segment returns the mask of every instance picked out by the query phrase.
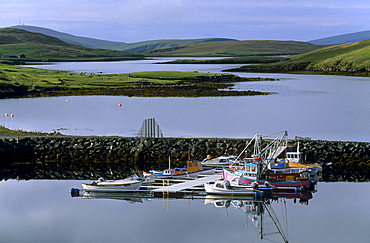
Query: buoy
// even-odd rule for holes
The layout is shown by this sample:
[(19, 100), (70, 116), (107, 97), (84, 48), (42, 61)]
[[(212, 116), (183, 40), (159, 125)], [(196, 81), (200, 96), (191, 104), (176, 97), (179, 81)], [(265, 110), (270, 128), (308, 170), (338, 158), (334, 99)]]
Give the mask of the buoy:
[(14, 117), (14, 114), (9, 115), (12, 117)]
[(5, 113), (5, 116), (9, 116), (9, 114), (7, 113)]
[(122, 107), (122, 104), (118, 104), (119, 107)]

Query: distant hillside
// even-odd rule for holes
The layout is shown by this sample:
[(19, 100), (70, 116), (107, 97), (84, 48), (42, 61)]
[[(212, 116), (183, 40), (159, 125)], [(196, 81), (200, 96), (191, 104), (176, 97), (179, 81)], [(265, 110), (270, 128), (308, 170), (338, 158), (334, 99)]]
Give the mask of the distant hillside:
[(156, 49), (151, 51), (146, 52), (144, 54), (162, 56), (237, 56), (260, 55), (289, 55), (303, 53), (315, 50), (323, 47), (323, 45), (315, 45), (310, 43), (294, 41), (284, 41), (262, 40), (249, 40), (245, 41), (234, 41), (202, 42), (186, 44), (167, 48)]
[(291, 56), (289, 61), (285, 61), (272, 64), (245, 66), (233, 71), (264, 72), (282, 72), (309, 71), (314, 72), (345, 73), (355, 75), (361, 75), (370, 76), (370, 39), (362, 41), (327, 47), (303, 54)]
[(339, 35), (323, 38), (318, 39), (309, 41), (308, 42), (313, 44), (328, 45), (336, 45), (360, 41), (370, 39), (370, 31), (362, 31), (360, 32), (352, 33)]
[(33, 26), (21, 25), (16, 25), (18, 26), (13, 26), (8, 28), (13, 28), (22, 29), (27, 31), (39, 33), (55, 37), (64, 41), (68, 43), (82, 46), (90, 48), (110, 49), (114, 49), (121, 45), (126, 44), (123, 42), (116, 42), (97, 39), (77, 36), (69, 34), (56, 31), (51, 29)]
[(134, 43), (130, 44), (124, 44), (114, 49), (117, 50), (121, 50), (137, 52), (141, 52), (150, 51), (156, 49), (164, 48), (168, 48), (180, 45), (192, 43), (209, 42), (230, 41), (236, 41), (235, 39), (221, 38), (207, 38), (203, 39), (184, 39), (162, 40), (155, 40), (139, 42)]
[(9, 56), (16, 56), (20, 54), (25, 54), (27, 58), (57, 59), (70, 58), (90, 58), (113, 57), (124, 57), (135, 56), (135, 54), (122, 51), (118, 51), (101, 49), (96, 49), (88, 48), (68, 43), (54, 37), (38, 33), (25, 31), (25, 30), (9, 28), (0, 29), (0, 57), (5, 54)]

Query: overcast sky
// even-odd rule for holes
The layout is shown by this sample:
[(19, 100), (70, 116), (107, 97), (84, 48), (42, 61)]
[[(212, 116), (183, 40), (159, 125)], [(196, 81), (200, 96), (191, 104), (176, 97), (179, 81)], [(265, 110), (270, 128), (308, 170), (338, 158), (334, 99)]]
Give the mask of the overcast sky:
[(75, 35), (115, 41), (132, 42), (161, 39), (179, 39), (217, 37), (234, 38), (240, 40), (291, 40), (306, 41), (335, 35), (351, 33), (370, 29), (370, 7), (369, 0), (300, 0), (202, 0), (10, 0), (0, 0), (0, 28), (22, 24), (43, 27)]

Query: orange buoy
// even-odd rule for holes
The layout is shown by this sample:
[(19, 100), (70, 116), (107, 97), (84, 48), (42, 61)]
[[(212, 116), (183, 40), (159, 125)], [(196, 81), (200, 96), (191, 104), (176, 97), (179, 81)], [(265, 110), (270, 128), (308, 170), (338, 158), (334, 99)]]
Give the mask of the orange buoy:
[(12, 117), (14, 117), (14, 114), (9, 115)]
[(5, 113), (5, 116), (9, 116), (9, 114), (7, 113)]
[(119, 107), (122, 107), (122, 104), (118, 104)]

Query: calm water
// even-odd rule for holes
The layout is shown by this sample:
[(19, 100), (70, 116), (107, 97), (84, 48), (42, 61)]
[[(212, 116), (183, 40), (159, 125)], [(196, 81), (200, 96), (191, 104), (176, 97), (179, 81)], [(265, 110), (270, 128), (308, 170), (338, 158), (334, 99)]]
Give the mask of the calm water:
[[(237, 75), (249, 77), (268, 77), (280, 80), (272, 82), (252, 82), (236, 84), (235, 88), (245, 90), (273, 91), (280, 94), (265, 96), (243, 97), (177, 98), (146, 98), (97, 96), (14, 99), (0, 100), (0, 114), (14, 114), (14, 117), (0, 117), (0, 124), (10, 128), (34, 131), (44, 131), (49, 132), (60, 129), (62, 133), (74, 135), (105, 135), (136, 136), (144, 119), (155, 118), (166, 137), (217, 137), (238, 138), (251, 137), (257, 132), (265, 136), (287, 130), (291, 139), (295, 136), (309, 137), (313, 139), (336, 140), (370, 141), (370, 130), (368, 126), (370, 122), (370, 78), (315, 75), (237, 73)], [(49, 65), (35, 66), (39, 68), (79, 72), (126, 73), (136, 71), (161, 70), (197, 71), (206, 72), (219, 72), (224, 69), (240, 65), (187, 65), (153, 64), (159, 60), (146, 60), (142, 61), (87, 63), (58, 63)], [(117, 106), (123, 104), (122, 108)]]
[[(279, 234), (272, 235), (261, 241), (255, 224), (250, 215), (232, 205), (228, 208), (216, 207), (212, 204), (205, 204), (205, 199), (182, 199), (170, 200), (162, 198), (133, 203), (124, 200), (72, 198), (69, 193), (71, 187), (81, 187), (81, 181), (12, 181), (0, 182), (0, 213), (1, 217), (0, 228), (0, 242), (144, 242), (239, 242), (283, 242)], [(360, 242), (368, 242), (370, 235), (368, 228), (370, 215), (369, 206), (370, 196), (369, 191), (370, 183), (319, 183), (317, 191), (307, 205), (294, 203), (292, 199), (286, 199), (286, 207), (283, 201), (273, 202), (271, 205), (282, 227), (290, 242)], [(264, 216), (264, 233), (277, 232), (275, 227), (265, 211)]]
[[(265, 136), (288, 129), (291, 138), (296, 135), (315, 139), (338, 140), (370, 141), (370, 95), (370, 78), (311, 75), (264, 74), (237, 73), (241, 76), (279, 78), (274, 82), (237, 83), (236, 88), (278, 92), (278, 95), (249, 97), (189, 98), (146, 98), (97, 96), (75, 97), (62, 97), (0, 100), (0, 114), (13, 113), (14, 117), (0, 116), (0, 124), (13, 129), (50, 132), (59, 129), (63, 134), (136, 136), (144, 119), (155, 117), (167, 137), (251, 137), (257, 132)], [(271, 242), (266, 240), (261, 241), (253, 221), (242, 210), (231, 205), (227, 208), (206, 204), (204, 199), (191, 200), (185, 199), (170, 200), (161, 198), (132, 203), (124, 200), (72, 198), (69, 193), (71, 187), (80, 187), (81, 181), (44, 181), (40, 180), (18, 181), (0, 181), (0, 242), (170, 242)], [(369, 183), (319, 183), (318, 190), (306, 206), (290, 199), (271, 203), (290, 242), (368, 242), (370, 235), (368, 230), (370, 214), (369, 206)], [(215, 72), (238, 65), (177, 65), (155, 64), (153, 60), (106, 63), (60, 63), (37, 67), (63, 71), (115, 73), (155, 70), (169, 70)], [(265, 233), (277, 230), (266, 218)], [(280, 235), (270, 235), (272, 242), (283, 242)]]

